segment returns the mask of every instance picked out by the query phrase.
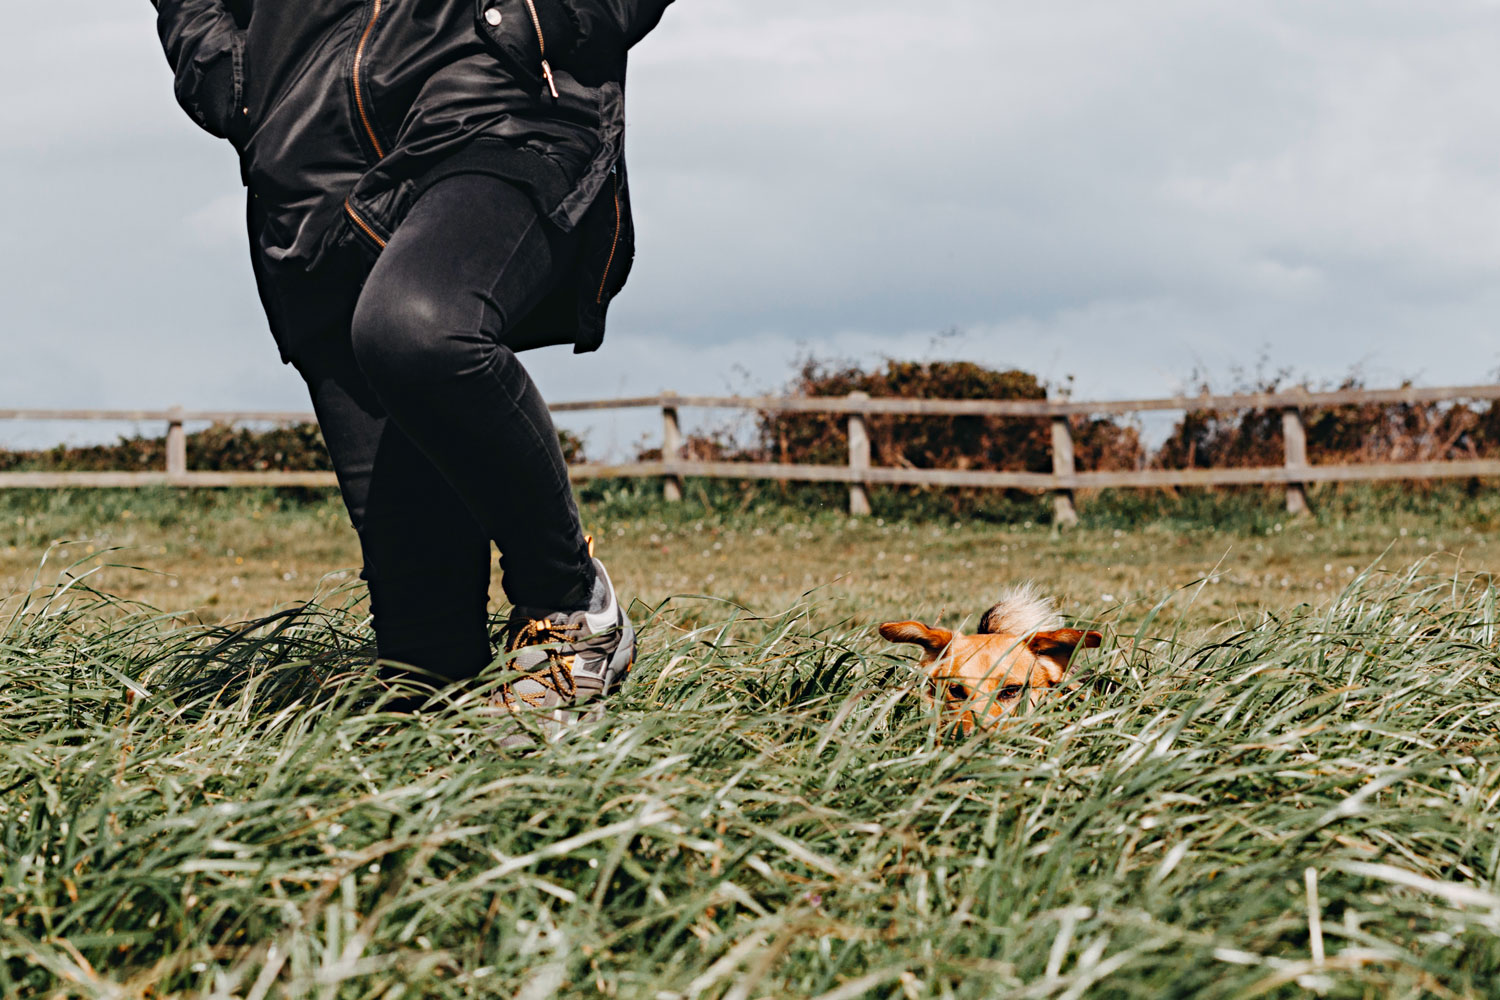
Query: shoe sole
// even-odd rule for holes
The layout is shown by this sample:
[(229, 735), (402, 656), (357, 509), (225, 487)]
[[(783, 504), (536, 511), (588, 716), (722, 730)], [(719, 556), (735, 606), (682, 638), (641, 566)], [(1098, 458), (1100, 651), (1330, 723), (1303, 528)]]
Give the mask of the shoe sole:
[(636, 648), (636, 637), (632, 621), (625, 617), (623, 625), (622, 639), (608, 662), (606, 669), (606, 686), (602, 695), (595, 701), (579, 710), (574, 710), (573, 722), (594, 723), (604, 720), (606, 701), (623, 686), (633, 668)]
[(623, 618), (623, 631), (621, 641), (612, 655), (608, 664), (606, 675), (607, 679), (605, 693), (606, 697), (618, 691), (627, 679), (634, 662), (636, 650), (636, 634), (632, 622), (627, 618)]

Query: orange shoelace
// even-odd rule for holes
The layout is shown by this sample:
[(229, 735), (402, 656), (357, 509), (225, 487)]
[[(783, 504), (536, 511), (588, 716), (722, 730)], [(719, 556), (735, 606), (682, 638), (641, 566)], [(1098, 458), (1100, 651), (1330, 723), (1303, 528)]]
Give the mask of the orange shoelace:
[[(549, 650), (546, 667), (527, 676), (565, 701), (576, 698), (577, 687), (572, 668), (574, 657), (562, 655), (555, 650)], [(566, 642), (571, 632), (577, 631), (577, 625), (562, 625), (543, 619), (530, 619), (508, 644), (508, 651), (541, 644)], [(509, 684), (501, 688), (501, 696), (507, 709), (515, 711), (515, 694)], [(542, 708), (546, 695), (538, 693), (531, 695), (520, 695), (521, 700), (533, 708)]]

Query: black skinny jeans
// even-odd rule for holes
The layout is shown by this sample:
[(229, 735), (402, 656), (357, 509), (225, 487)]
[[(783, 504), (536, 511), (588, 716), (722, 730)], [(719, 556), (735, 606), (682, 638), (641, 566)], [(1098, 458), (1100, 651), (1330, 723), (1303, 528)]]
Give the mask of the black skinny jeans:
[(487, 608), (492, 540), (500, 549), (504, 591), (514, 605), (565, 610), (585, 605), (594, 575), (554, 425), (539, 392), (504, 336), (551, 289), (576, 252), (576, 241), (541, 217), (526, 193), (501, 179), (468, 173), (441, 180), (422, 195), (372, 267), (343, 260), (307, 276), (303, 294), (334, 305), (321, 333), (287, 353), (307, 383), (349, 513), (360, 540), (380, 657), (456, 680), (476, 675), (490, 660)]

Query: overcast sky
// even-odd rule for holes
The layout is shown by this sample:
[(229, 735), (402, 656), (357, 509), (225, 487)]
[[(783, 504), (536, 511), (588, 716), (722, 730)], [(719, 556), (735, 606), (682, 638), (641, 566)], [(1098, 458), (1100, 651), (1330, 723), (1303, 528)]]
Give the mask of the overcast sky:
[[(1500, 4), (1492, 0), (921, 0), (679, 0), (632, 58), (629, 147), (640, 238), (636, 271), (613, 311), (604, 351), (581, 359), (561, 349), (529, 356), (545, 394), (559, 400), (659, 391), (711, 392), (779, 387), (799, 353), (873, 363), (883, 358), (968, 358), (1076, 381), (1076, 396), (1166, 394), (1201, 368), (1222, 381), (1263, 356), (1320, 382), (1360, 367), (1371, 384), (1489, 380), (1500, 367)], [(279, 363), (255, 299), (242, 230), (242, 197), (232, 151), (194, 127), (175, 106), (147, 0), (12, 4), (0, 46), (0, 169), (8, 215), (0, 234), (0, 292), (5, 322), (0, 405), (303, 407), (301, 382)], [(594, 451), (624, 447), (639, 423), (593, 426)]]

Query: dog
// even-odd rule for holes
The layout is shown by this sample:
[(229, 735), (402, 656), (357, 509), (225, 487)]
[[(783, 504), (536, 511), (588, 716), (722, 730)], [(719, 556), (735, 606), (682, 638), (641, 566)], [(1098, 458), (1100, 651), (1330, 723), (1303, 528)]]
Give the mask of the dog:
[(879, 635), (891, 642), (916, 644), (924, 650), (921, 666), (926, 669), (929, 683), (925, 696), (931, 703), (942, 697), (944, 721), (968, 735), (976, 728), (991, 729), (1019, 705), (1024, 693), (1033, 707), (1063, 682), (1077, 648), (1096, 648), (1103, 642), (1100, 632), (1066, 628), (1051, 602), (1027, 584), (1011, 589), (981, 617), (978, 635), (965, 635), (913, 621), (887, 622), (878, 626)]

